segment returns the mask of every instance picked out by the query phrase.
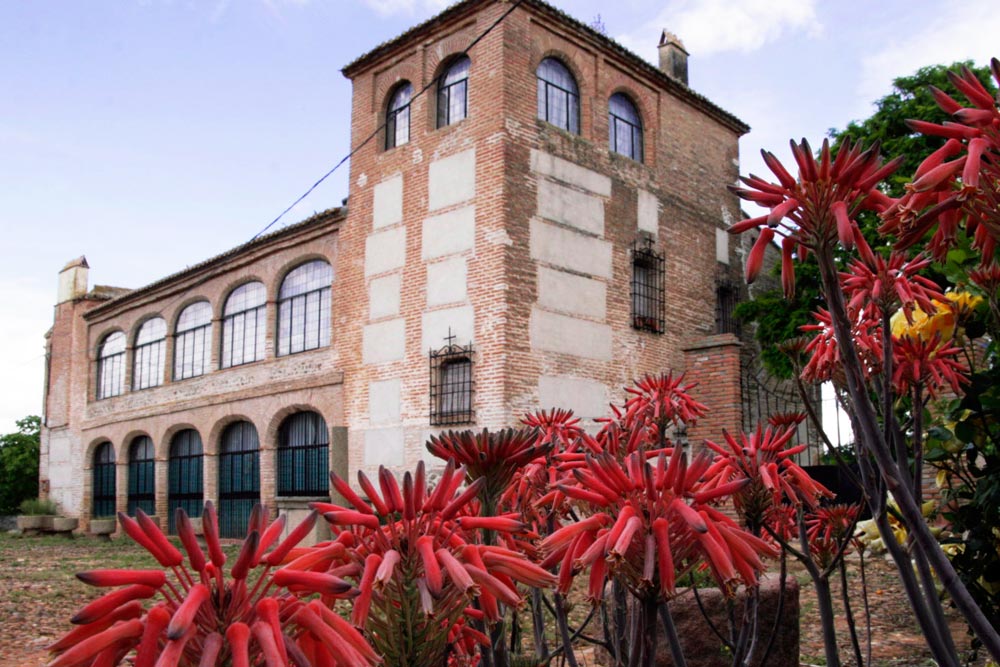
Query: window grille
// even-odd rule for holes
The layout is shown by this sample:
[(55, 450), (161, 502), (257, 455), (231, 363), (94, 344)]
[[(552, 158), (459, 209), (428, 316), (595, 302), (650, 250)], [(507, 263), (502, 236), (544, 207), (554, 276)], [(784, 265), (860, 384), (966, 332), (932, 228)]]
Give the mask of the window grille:
[(409, 141), (411, 100), (412, 96), (412, 86), (408, 83), (403, 83), (396, 88), (389, 101), (386, 114), (386, 141), (385, 146), (387, 150), (405, 144)]
[(464, 119), (468, 114), (468, 80), (471, 61), (468, 57), (463, 56), (453, 62), (439, 80), (437, 104), (437, 126), (441, 128)]
[(161, 318), (157, 317), (147, 321), (141, 326), (137, 335), (134, 353), (133, 389), (138, 390), (158, 386), (162, 383), (163, 377), (166, 328), (166, 322)]
[(98, 349), (98, 354), (96, 399), (104, 399), (120, 395), (123, 391), (124, 379), (126, 344), (126, 335), (119, 330), (106, 336)]
[(728, 282), (718, 283), (716, 290), (716, 333), (721, 334), (729, 333), (741, 335), (740, 324), (734, 310), (740, 301), (739, 291), (736, 286)]
[(245, 536), (251, 511), (254, 505), (260, 502), (259, 438), (255, 428), (250, 422), (240, 421), (229, 425), (222, 434), (220, 446), (219, 467), (219, 529), (221, 537), (236, 538)]
[(332, 268), (326, 261), (318, 260), (300, 266), (289, 273), (284, 279), (279, 293), (278, 312), (278, 334), (277, 355), (286, 355), (330, 345), (330, 313)]
[(181, 508), (192, 518), (201, 516), (203, 507), (203, 444), (198, 432), (192, 429), (186, 429), (177, 433), (172, 439), (170, 449), (168, 480), (168, 524), (170, 533), (176, 533), (174, 514), (177, 508)]
[(538, 118), (575, 134), (579, 134), (579, 93), (577, 84), (572, 74), (561, 62), (554, 58), (545, 58), (540, 64), (537, 70), (537, 107)]
[(155, 458), (153, 442), (148, 436), (139, 436), (134, 439), (129, 448), (127, 513), (133, 517), (139, 508), (148, 515), (155, 515)]
[(278, 496), (329, 497), (329, 440), (326, 422), (320, 415), (314, 412), (300, 412), (290, 416), (283, 421), (279, 429), (278, 458)]
[(449, 343), (440, 349), (430, 351), (430, 425), (454, 425), (474, 422), (473, 397), (474, 392), (473, 371), (473, 347), (471, 343), (465, 346), (458, 346), (453, 343), (454, 337), (449, 334)]
[(643, 139), (641, 118), (636, 107), (628, 97), (623, 94), (619, 93), (612, 96), (609, 101), (609, 146), (611, 151), (640, 162), (643, 161)]
[(114, 449), (110, 442), (105, 442), (98, 445), (94, 453), (92, 482), (93, 482), (92, 497), (92, 509), (91, 516), (95, 518), (114, 517), (116, 513), (116, 470)]
[(634, 329), (660, 334), (664, 332), (664, 319), (665, 265), (664, 256), (656, 251), (651, 238), (634, 242), (632, 252), (632, 325)]
[(182, 311), (177, 323), (175, 334), (174, 369), (174, 380), (180, 380), (202, 375), (207, 371), (209, 352), (211, 345), (211, 329), (212, 309), (208, 301), (201, 301), (188, 306)]
[(261, 282), (252, 282), (241, 285), (231, 292), (224, 305), (222, 328), (222, 345), (220, 367), (225, 368), (253, 362), (263, 359), (266, 330), (266, 288)]

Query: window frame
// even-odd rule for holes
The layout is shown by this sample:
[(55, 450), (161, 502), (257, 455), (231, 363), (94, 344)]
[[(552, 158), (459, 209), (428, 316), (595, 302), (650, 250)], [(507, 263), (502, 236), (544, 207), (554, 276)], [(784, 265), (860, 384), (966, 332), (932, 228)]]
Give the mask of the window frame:
[[(437, 350), (431, 350), (429, 354), (430, 384), (429, 390), (430, 408), (429, 423), (433, 426), (443, 426), (475, 423), (474, 348), (472, 342), (462, 347), (451, 343)], [(457, 377), (449, 377), (449, 369), (464, 367)]]
[[(266, 355), (267, 313), (267, 288), (260, 280), (250, 280), (239, 285), (229, 292), (223, 305), (223, 313), (221, 327), (219, 369), (225, 369), (240, 366), (263, 360)], [(230, 302), (240, 290), (252, 285), (258, 285), (262, 297), (258, 305), (245, 305), (239, 310), (228, 312)], [(246, 359), (247, 323), (252, 315), (254, 324), (253, 351), (252, 358)], [(240, 361), (235, 364), (236, 352), (236, 321), (240, 322), (239, 329), (242, 334), (242, 342), (239, 348), (241, 352)], [(230, 347), (228, 356), (227, 354), (227, 340)]]
[[(102, 400), (118, 396), (124, 393), (125, 387), (125, 367), (127, 351), (127, 336), (123, 331), (117, 330), (104, 335), (97, 349), (97, 362), (95, 382), (95, 400)], [(121, 350), (105, 355), (105, 351), (112, 338), (121, 341)]]
[[(129, 444), (128, 451), (127, 502), (126, 514), (135, 517), (137, 508), (149, 515), (155, 515), (156, 491), (155, 448), (152, 440), (147, 434), (134, 437)], [(138, 454), (143, 458), (137, 457), (137, 451), (140, 447), (144, 450)]]
[[(212, 310), (210, 302), (205, 300), (194, 302), (185, 307), (180, 313), (174, 330), (173, 380), (183, 380), (204, 375), (210, 367), (210, 358), (212, 331)], [(207, 307), (207, 321), (196, 320), (196, 324), (183, 324), (185, 314), (195, 307)], [(196, 367), (200, 351), (200, 367)], [(185, 369), (190, 366), (190, 373)], [(187, 358), (190, 349), (190, 358)]]
[[(329, 430), (325, 420), (318, 412), (306, 410), (291, 414), (283, 419), (278, 429), (277, 464), (277, 497), (289, 497), (329, 498)], [(301, 437), (303, 442), (296, 442)]]
[[(569, 67), (559, 58), (550, 56), (543, 59), (536, 69), (536, 84), (537, 88), (536, 107), (536, 115), (538, 119), (575, 135), (581, 135), (581, 109), (579, 84)], [(566, 75), (573, 85), (573, 91), (554, 81), (550, 81), (542, 76), (543, 69), (548, 63), (558, 66)], [(564, 96), (565, 111), (566, 115), (565, 125), (552, 119), (553, 112), (550, 108), (550, 93), (551, 89)]]
[[(413, 85), (408, 81), (402, 81), (393, 88), (387, 100), (385, 116), (385, 150), (389, 150), (409, 143), (412, 118), (411, 108), (413, 97)], [(396, 106), (397, 97), (405, 93), (405, 102)], [(400, 117), (404, 117), (405, 125), (400, 125)], [(400, 128), (405, 127), (405, 131)]]
[(104, 441), (96, 446), (92, 455), (92, 469), (91, 518), (109, 518), (115, 516), (117, 507), (116, 462), (114, 447), (110, 441)]
[[(638, 162), (644, 162), (644, 141), (642, 117), (637, 104), (627, 94), (619, 92), (614, 94), (609, 98), (608, 107), (609, 129), (609, 150), (614, 153), (628, 158)], [(636, 121), (617, 115), (613, 109), (613, 104), (617, 100), (626, 103), (634, 115)], [(619, 149), (619, 124), (623, 125), (629, 130), (629, 143), (630, 153)]]
[(633, 329), (661, 335), (665, 332), (665, 258), (663, 253), (657, 251), (652, 238), (644, 238), (635, 241), (632, 248), (631, 307), (631, 324)]
[[(133, 352), (133, 362), (132, 391), (139, 391), (163, 385), (165, 360), (167, 329), (166, 321), (160, 315), (146, 320), (139, 327), (136, 334)], [(147, 329), (154, 326), (162, 327), (162, 333), (160, 337), (140, 342)], [(147, 335), (156, 336), (155, 332)]]
[[(468, 99), (471, 59), (465, 54), (452, 59), (442, 73), (438, 80), (436, 125), (438, 129), (460, 122), (468, 117), (469, 109)], [(457, 95), (460, 86), (461, 112), (460, 117), (452, 117), (453, 105), (455, 101), (453, 93)], [(461, 77), (449, 83), (449, 79), (457, 69)]]
[[(286, 356), (330, 346), (332, 324), (331, 320), (333, 269), (332, 265), (324, 259), (314, 259), (300, 264), (287, 273), (281, 283), (277, 305), (277, 323), (275, 352), (276, 356)], [(317, 265), (323, 265), (329, 277), (329, 283), (324, 279), (320, 286), (288, 295), (284, 294), (289, 280), (294, 278), (298, 272)], [(299, 333), (296, 324), (296, 303), (305, 308), (301, 323), (301, 348), (295, 345), (296, 337)], [(316, 319), (312, 321), (315, 326), (315, 344), (310, 343), (310, 299), (316, 304), (314, 314)]]

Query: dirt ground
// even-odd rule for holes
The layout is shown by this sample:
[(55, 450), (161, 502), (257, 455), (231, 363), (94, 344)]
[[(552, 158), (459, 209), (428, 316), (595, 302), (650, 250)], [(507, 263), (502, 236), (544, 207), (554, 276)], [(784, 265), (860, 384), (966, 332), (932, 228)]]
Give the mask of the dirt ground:
[[(97, 597), (96, 590), (77, 581), (73, 575), (82, 570), (115, 567), (156, 567), (155, 561), (127, 539), (107, 543), (88, 538), (67, 539), (59, 537), (23, 538), (0, 535), (0, 667), (42, 667), (49, 660), (45, 647), (71, 627), (68, 620), (86, 601)], [(872, 619), (872, 664), (882, 667), (933, 665), (898, 581), (893, 565), (880, 558), (868, 560), (867, 575)], [(814, 596), (805, 573), (792, 568), (791, 573), (801, 582), (801, 665), (824, 665), (822, 640)], [(849, 585), (861, 641), (865, 646), (865, 615), (861, 598), (861, 589), (856, 558), (851, 564), (851, 577)], [(839, 600), (840, 586), (835, 583), (842, 661), (853, 664), (846, 623)], [(969, 646), (964, 625), (955, 612), (949, 611), (955, 642), (961, 650)], [(982, 657), (974, 664), (986, 664)]]

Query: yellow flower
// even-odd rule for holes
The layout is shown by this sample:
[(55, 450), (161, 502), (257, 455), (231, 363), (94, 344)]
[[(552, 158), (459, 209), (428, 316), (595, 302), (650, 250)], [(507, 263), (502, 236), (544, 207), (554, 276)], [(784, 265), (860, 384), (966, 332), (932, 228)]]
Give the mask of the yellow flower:
[(891, 333), (898, 338), (907, 337), (924, 341), (930, 341), (935, 334), (939, 334), (942, 343), (951, 340), (955, 332), (956, 320), (956, 311), (954, 305), (934, 299), (932, 303), (938, 309), (930, 315), (918, 307), (914, 307), (909, 321), (901, 308), (892, 317), (890, 321)]
[(962, 291), (964, 292), (949, 292), (945, 294), (946, 299), (951, 302), (954, 310), (959, 319), (965, 319), (972, 315), (973, 311), (983, 302), (983, 297)]

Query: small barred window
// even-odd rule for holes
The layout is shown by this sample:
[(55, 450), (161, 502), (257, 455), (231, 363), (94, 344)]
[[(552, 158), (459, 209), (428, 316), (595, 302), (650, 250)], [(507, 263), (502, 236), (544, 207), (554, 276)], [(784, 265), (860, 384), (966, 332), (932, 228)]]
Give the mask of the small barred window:
[(656, 250), (651, 239), (638, 241), (633, 245), (632, 270), (632, 325), (634, 329), (660, 334), (664, 332), (664, 319), (665, 265), (664, 256)]
[(474, 392), (473, 369), (474, 352), (472, 344), (461, 346), (449, 342), (445, 347), (430, 352), (430, 425), (454, 425), (474, 422), (473, 397)]

